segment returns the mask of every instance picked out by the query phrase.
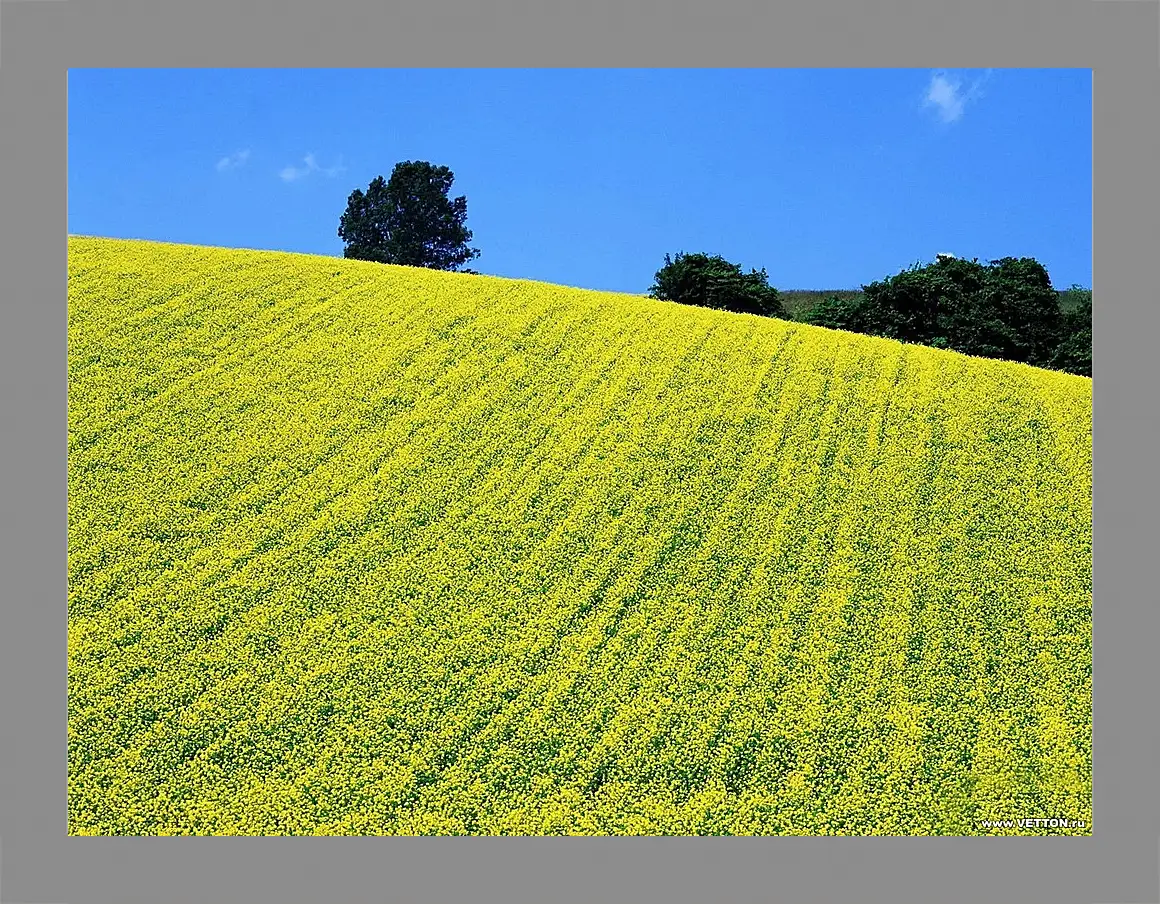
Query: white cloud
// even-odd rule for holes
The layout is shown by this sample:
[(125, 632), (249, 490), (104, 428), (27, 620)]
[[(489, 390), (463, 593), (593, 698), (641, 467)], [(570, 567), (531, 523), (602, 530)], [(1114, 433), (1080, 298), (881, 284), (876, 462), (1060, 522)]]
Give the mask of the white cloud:
[(290, 182), (304, 177), (310, 174), (314, 168), (313, 157), (309, 155), (305, 158), (306, 166), (302, 167), (297, 167), (290, 165), (283, 168), (280, 172), (280, 177), (285, 181)]
[(303, 166), (288, 165), (279, 172), (280, 178), (287, 182), (295, 181), (317, 172), (328, 178), (334, 177), (345, 170), (340, 158), (339, 163), (331, 167), (322, 167), (318, 164), (314, 153), (309, 153), (303, 159)]
[(220, 159), (216, 165), (216, 169), (220, 172), (238, 168), (245, 164), (250, 155), (250, 151), (246, 149), (234, 153)]
[(990, 78), (992, 70), (989, 69), (965, 87), (963, 76), (944, 70), (937, 70), (933, 72), (924, 97), (924, 106), (934, 108), (940, 120), (945, 123), (953, 123), (961, 119), (967, 106), (982, 96), (981, 87)]

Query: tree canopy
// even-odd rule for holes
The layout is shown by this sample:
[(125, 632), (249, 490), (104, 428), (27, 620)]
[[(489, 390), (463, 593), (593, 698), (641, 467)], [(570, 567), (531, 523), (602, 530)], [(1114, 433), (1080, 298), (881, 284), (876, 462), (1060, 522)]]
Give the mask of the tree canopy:
[(378, 175), (364, 191), (357, 189), (350, 194), (346, 210), (340, 220), (338, 235), (344, 242), (344, 258), (444, 270), (456, 270), (480, 255), (479, 249), (469, 247), (473, 234), (466, 226), (466, 196), (448, 197), (455, 176), (449, 168), (424, 161), (404, 161), (395, 165), (389, 181)]
[[(1082, 373), (1083, 319), (1082, 309), (1066, 317), (1061, 309), (1059, 292), (1052, 287), (1046, 268), (1035, 259), (1005, 257), (985, 264), (975, 260), (948, 258), (923, 266), (917, 265), (894, 276), (863, 286), (861, 296), (851, 299), (826, 298), (803, 316), (804, 322), (954, 350), (971, 355), (1016, 361)], [(1090, 349), (1090, 295), (1087, 310), (1087, 341)]]
[(747, 313), (784, 318), (785, 314), (777, 289), (769, 285), (766, 270), (752, 270), (747, 275), (739, 265), (730, 262), (718, 255), (678, 253), (675, 258), (665, 255), (665, 263), (656, 273), (649, 295), (655, 299), (700, 306), (739, 313)]

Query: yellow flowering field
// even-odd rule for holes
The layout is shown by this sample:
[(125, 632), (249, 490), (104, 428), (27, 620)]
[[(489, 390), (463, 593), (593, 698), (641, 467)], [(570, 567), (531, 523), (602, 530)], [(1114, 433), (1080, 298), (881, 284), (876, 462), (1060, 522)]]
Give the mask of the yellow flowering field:
[[(537, 283), (292, 254), (70, 237), (68, 269), (68, 817), (70, 834), (894, 834), (1091, 834), (1092, 383), (1091, 379), (781, 321)], [(986, 820), (1070, 819), (1083, 825), (991, 826)]]

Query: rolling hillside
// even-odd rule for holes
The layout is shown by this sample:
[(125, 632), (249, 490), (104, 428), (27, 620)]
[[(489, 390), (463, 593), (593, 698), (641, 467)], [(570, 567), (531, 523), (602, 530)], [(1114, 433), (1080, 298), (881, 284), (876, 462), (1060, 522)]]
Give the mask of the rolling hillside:
[[(70, 834), (1091, 834), (1091, 383), (1090, 379), (786, 322), (536, 283), (288, 254), (70, 237), (68, 293), (68, 813)], [(1082, 820), (1076, 828), (988, 829), (980, 821), (1027, 816)]]

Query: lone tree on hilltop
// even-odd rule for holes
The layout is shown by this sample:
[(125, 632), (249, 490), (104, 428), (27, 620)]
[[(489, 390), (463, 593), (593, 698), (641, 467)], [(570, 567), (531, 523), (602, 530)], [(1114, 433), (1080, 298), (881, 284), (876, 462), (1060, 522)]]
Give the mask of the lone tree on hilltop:
[(388, 181), (379, 176), (372, 180), (366, 192), (357, 189), (350, 194), (346, 210), (339, 221), (338, 236), (345, 242), (344, 258), (443, 270), (456, 270), (480, 255), (479, 249), (468, 247), (473, 233), (465, 227), (467, 200), (463, 195), (452, 199), (447, 196), (455, 176), (449, 168), (422, 161), (406, 161), (396, 164)]
[(785, 314), (777, 289), (769, 285), (765, 270), (744, 273), (739, 265), (731, 263), (718, 255), (678, 253), (674, 259), (666, 253), (664, 266), (656, 272), (654, 283), (648, 294), (652, 298), (740, 313), (746, 313), (783, 318)]

